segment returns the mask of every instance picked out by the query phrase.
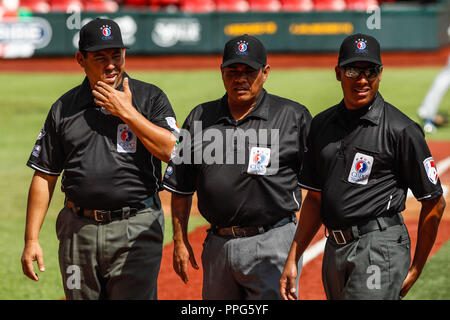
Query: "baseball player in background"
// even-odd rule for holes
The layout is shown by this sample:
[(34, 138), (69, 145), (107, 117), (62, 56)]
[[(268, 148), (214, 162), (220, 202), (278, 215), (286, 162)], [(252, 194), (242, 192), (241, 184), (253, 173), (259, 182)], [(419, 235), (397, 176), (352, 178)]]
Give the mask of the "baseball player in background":
[(432, 133), (436, 131), (436, 126), (442, 125), (447, 122), (447, 116), (443, 116), (438, 114), (439, 106), (448, 89), (450, 86), (450, 54), (446, 65), (439, 73), (435, 78), (420, 107), (418, 110), (418, 116), (423, 120), (424, 131), (428, 133)]
[[(378, 90), (382, 74), (382, 65), (379, 42), (374, 38), (363, 34), (356, 34), (345, 38), (340, 47), (338, 63), (335, 69), (336, 77), (341, 84), (344, 98), (340, 103), (322, 112), (314, 117), (307, 140), (307, 150), (300, 176), (300, 185), (308, 190), (300, 215), (298, 228), (280, 281), (280, 294), (285, 299), (296, 299), (297, 262), (323, 223), (328, 233), (323, 259), (322, 278), (327, 299), (398, 299), (404, 296), (419, 277), (435, 240), (439, 225), (445, 206), (445, 202), (434, 160), (425, 141), (423, 132), (419, 126), (396, 108), (385, 101)], [(410, 238), (402, 217), (408, 187), (421, 204), (417, 244), (413, 260), (411, 265)]]
[(45, 270), (43, 254), (38, 238), (58, 177), (63, 172), (62, 189), (66, 197), (64, 208), (59, 213), (56, 224), (56, 230), (59, 241), (59, 262), (66, 299), (157, 299), (157, 279), (162, 256), (164, 218), (158, 193), (161, 181), (161, 161), (168, 161), (176, 139), (172, 132), (176, 129), (174, 112), (165, 94), (156, 86), (132, 79), (124, 72), (125, 60), (125, 51), (119, 26), (112, 20), (96, 18), (80, 29), (79, 50), (76, 55), (77, 62), (84, 69), (86, 76), (82, 84), (67, 92), (53, 104), (28, 161), (27, 165), (35, 170), (29, 191), (24, 248), (21, 261), (24, 274), (33, 280), (39, 281), (33, 265), (36, 260), (41, 272)]

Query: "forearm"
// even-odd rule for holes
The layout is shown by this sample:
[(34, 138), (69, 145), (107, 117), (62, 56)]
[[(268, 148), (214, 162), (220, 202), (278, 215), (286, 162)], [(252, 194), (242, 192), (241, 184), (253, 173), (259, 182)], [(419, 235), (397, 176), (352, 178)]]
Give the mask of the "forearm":
[(321, 196), (320, 192), (316, 192), (308, 191), (302, 206), (300, 213), (299, 221), (292, 245), (280, 279), (280, 295), (285, 300), (297, 300), (296, 289), (296, 280), (298, 276), (298, 261), (319, 229), (322, 223), (320, 217), (320, 210)]
[(188, 269), (189, 262), (193, 268), (198, 270), (199, 268), (196, 262), (193, 250), (188, 241), (188, 223), (192, 201), (192, 196), (180, 196), (172, 193), (171, 207), (172, 211), (173, 231), (174, 248), (173, 255), (173, 269), (186, 284), (189, 280)]
[(429, 254), (434, 244), (437, 234), (440, 222), (445, 206), (445, 201), (443, 197), (429, 201), (423, 202), (420, 215), (417, 236), (417, 243), (412, 265), (412, 268), (419, 274), (420, 274), (427, 260)]
[(301, 256), (307, 248), (318, 231), (322, 223), (320, 216), (320, 209), (321, 197), (320, 193), (316, 192), (308, 191), (308, 192), (300, 212), (299, 222), (291, 249), (288, 259), (294, 259), (295, 263), (297, 263)]
[(56, 183), (57, 177), (50, 176), (35, 172), (30, 187), (28, 197), (25, 236), (25, 241), (38, 241), (39, 233), (47, 212), (53, 193)]
[(136, 109), (132, 107), (121, 117), (122, 119), (136, 135), (143, 144), (147, 150), (159, 159), (167, 163), (170, 159), (171, 154), (177, 138), (169, 131), (152, 123), (139, 113)]
[(92, 92), (94, 96), (94, 102), (108, 111), (113, 115), (122, 119), (129, 127), (144, 145), (149, 152), (162, 161), (167, 162), (170, 160), (171, 153), (176, 142), (176, 138), (171, 132), (152, 123), (136, 110), (132, 103), (132, 94), (129, 87), (128, 78), (124, 78), (123, 83), (124, 92), (119, 91), (100, 81), (96, 84)]
[(172, 193), (171, 208), (172, 212), (173, 234), (173, 238), (174, 242), (178, 242), (182, 241), (183, 242), (187, 241), (188, 228), (188, 224), (190, 213), (191, 206), (192, 202), (192, 196), (180, 196)]

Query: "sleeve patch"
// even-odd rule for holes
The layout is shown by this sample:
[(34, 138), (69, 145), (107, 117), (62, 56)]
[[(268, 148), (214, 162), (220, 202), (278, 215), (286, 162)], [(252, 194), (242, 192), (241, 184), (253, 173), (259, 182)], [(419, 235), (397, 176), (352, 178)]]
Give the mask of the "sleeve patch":
[(166, 117), (165, 119), (170, 128), (177, 133), (181, 132), (175, 118), (173, 117)]
[(438, 180), (438, 175), (437, 171), (433, 157), (427, 157), (423, 162), (423, 164), (429, 180), (435, 185), (437, 184)]

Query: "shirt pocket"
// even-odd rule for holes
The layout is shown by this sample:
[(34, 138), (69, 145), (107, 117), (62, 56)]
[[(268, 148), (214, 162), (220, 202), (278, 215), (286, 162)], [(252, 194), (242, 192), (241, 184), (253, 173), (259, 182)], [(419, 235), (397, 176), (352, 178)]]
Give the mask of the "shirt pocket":
[(345, 169), (343, 173), (342, 179), (347, 183), (351, 184), (355, 186), (363, 186), (368, 185), (374, 182), (374, 173), (377, 168), (381, 162), (380, 153), (377, 151), (366, 148), (358, 147), (354, 147), (350, 153), (346, 158)]
[(241, 170), (241, 174), (255, 177), (268, 176), (276, 175), (279, 170), (279, 152), (278, 148), (271, 147), (271, 144), (260, 144), (250, 143), (246, 144), (245, 157), (245, 162)]

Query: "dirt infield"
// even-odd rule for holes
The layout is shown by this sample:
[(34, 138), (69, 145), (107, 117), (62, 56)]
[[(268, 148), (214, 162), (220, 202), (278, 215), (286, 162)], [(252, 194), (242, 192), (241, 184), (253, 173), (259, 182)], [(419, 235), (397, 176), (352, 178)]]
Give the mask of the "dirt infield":
[[(149, 56), (136, 56), (128, 55), (126, 61), (126, 69), (130, 71), (173, 70), (188, 70), (211, 69), (219, 68), (221, 61), (221, 55), (181, 55)], [(0, 59), (0, 72), (80, 72), (82, 71), (73, 57), (64, 57), (60, 58), (42, 58), (20, 59)], [(409, 67), (438, 66), (444, 66), (450, 53), (450, 45), (437, 51), (397, 52), (385, 52), (382, 56), (384, 66)], [(332, 68), (336, 65), (337, 59), (337, 53), (318, 53), (314, 54), (269, 54), (268, 61), (271, 66), (276, 69), (305, 68)]]
[[(188, 284), (184, 284), (175, 273), (172, 268), (172, 261), (173, 243), (169, 244), (164, 247), (162, 265), (158, 281), (158, 299), (163, 300), (201, 300), (202, 277), (201, 256), (202, 244), (206, 235), (207, 226), (198, 228), (188, 236), (194, 251), (197, 262), (200, 267), (199, 271), (189, 267), (189, 280)], [(303, 300), (324, 300), (326, 297), (322, 286), (321, 271), (323, 254), (321, 254), (311, 261), (303, 268), (300, 279), (299, 288), (299, 298)], [(446, 219), (441, 222), (437, 239), (431, 253), (431, 257), (450, 238), (450, 220)], [(406, 219), (405, 221), (409, 231), (412, 243), (412, 248), (415, 248), (417, 237), (417, 220), (413, 219)], [(311, 244), (317, 243), (324, 236), (324, 229), (323, 226)]]
[[(163, 256), (161, 269), (158, 282), (158, 298), (162, 300), (197, 300), (201, 299), (202, 278), (201, 257), (202, 244), (206, 235), (207, 226), (203, 226), (198, 228), (189, 234), (189, 239), (194, 251), (197, 262), (200, 266), (200, 270), (195, 270), (190, 267), (189, 272), (190, 280), (188, 284), (184, 284), (175, 273), (172, 268), (172, 263), (173, 243), (166, 245), (163, 250)], [(321, 267), (323, 254), (320, 254), (305, 265), (301, 274), (299, 287), (300, 291), (299, 298), (307, 300), (321, 300), (325, 298), (321, 280)], [(418, 218), (420, 211), (420, 204), (413, 198), (409, 198), (406, 203), (406, 209), (403, 214), (412, 242), (412, 255), (416, 246)], [(450, 237), (450, 217), (444, 213), (435, 244), (430, 255), (431, 257)], [(450, 156), (450, 143), (446, 142), (429, 142), (429, 145), (436, 162), (443, 160)], [(170, 213), (170, 195), (166, 192), (161, 192), (161, 197), (166, 215)], [(442, 185), (450, 186), (450, 169), (440, 176)], [(312, 245), (324, 238), (324, 228), (322, 227), (313, 240)], [(197, 208), (196, 203), (193, 203), (193, 214), (199, 214)], [(450, 204), (450, 197), (447, 192), (446, 198), (446, 202)]]

